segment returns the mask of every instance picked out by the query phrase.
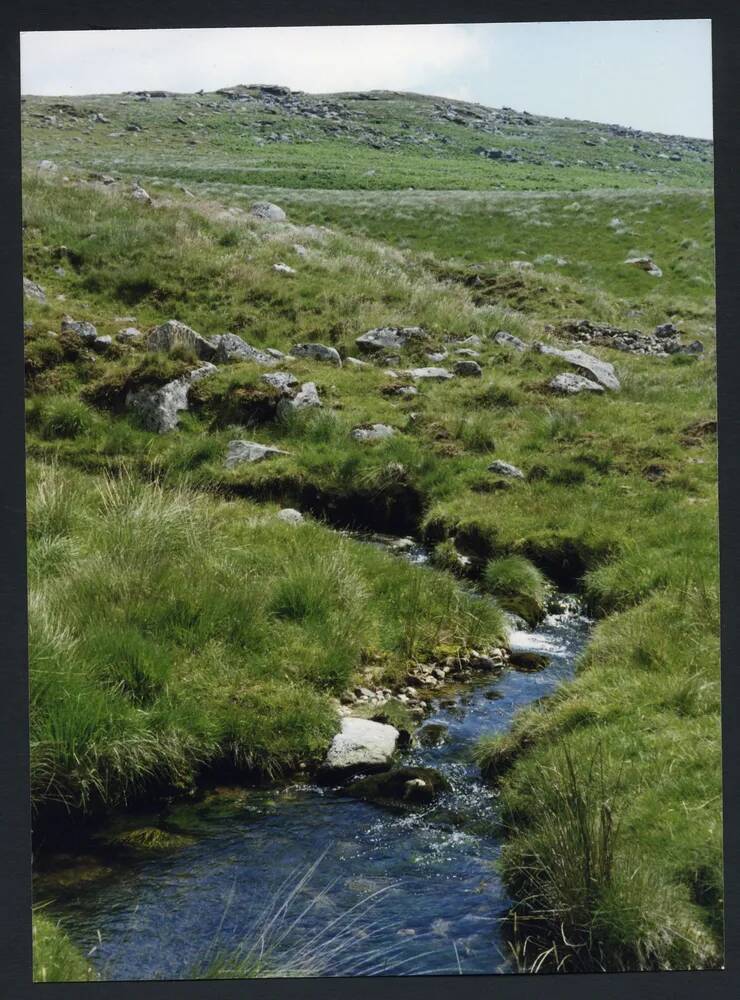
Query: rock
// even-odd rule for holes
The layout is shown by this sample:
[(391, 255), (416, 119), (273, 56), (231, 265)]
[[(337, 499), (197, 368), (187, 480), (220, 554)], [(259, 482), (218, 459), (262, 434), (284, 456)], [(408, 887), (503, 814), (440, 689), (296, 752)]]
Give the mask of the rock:
[(177, 320), (169, 320), (150, 332), (145, 340), (148, 350), (170, 352), (176, 347), (183, 347), (193, 350), (200, 359), (209, 361), (213, 359), (216, 352), (214, 345), (185, 324)]
[(142, 186), (135, 184), (131, 193), (132, 198), (143, 203), (150, 205), (152, 204), (152, 199)]
[(129, 342), (141, 340), (143, 335), (139, 330), (133, 327), (129, 327), (118, 332), (116, 336), (116, 339), (121, 342)]
[(232, 468), (236, 465), (246, 462), (251, 463), (257, 462), (280, 455), (289, 455), (290, 453), (273, 447), (242, 440), (234, 440), (229, 442), (227, 456), (224, 463), (227, 468)]
[(656, 277), (662, 277), (662, 270), (658, 266), (651, 258), (646, 256), (647, 257), (632, 257), (625, 260), (624, 264), (635, 266), (646, 271), (649, 275)]
[(460, 360), (455, 363), (453, 367), (454, 374), (464, 377), (481, 377), (483, 373), (480, 365), (475, 360)]
[(615, 374), (613, 365), (592, 356), (578, 349), (564, 351), (541, 343), (537, 343), (533, 345), (537, 351), (544, 354), (554, 356), (566, 361), (595, 380), (605, 388), (612, 390), (619, 390), (620, 384)]
[(23, 284), (24, 296), (44, 304), (46, 303), (46, 294), (42, 287), (38, 284), (25, 277), (23, 279)]
[(85, 321), (75, 321), (69, 316), (65, 315), (62, 319), (61, 324), (61, 331), (76, 334), (86, 343), (91, 344), (97, 339), (98, 335), (96, 327), (92, 323)]
[(219, 363), (224, 363), (230, 361), (247, 361), (266, 366), (273, 367), (277, 364), (277, 360), (272, 355), (251, 346), (240, 337), (229, 332), (218, 337), (218, 341), (215, 351), (214, 360)]
[(459, 348), (454, 351), (455, 355), (470, 358), (477, 358), (481, 356), (479, 352), (469, 348)]
[(265, 349), (265, 353), (269, 354), (272, 357), (279, 360), (284, 359), (288, 357), (285, 353), (275, 348), (270, 347)]
[(493, 340), (497, 345), (510, 347), (518, 351), (523, 352), (527, 350), (527, 344), (519, 338), (505, 331), (499, 331), (494, 335)]
[(524, 473), (517, 467), (504, 461), (496, 460), (488, 466), (488, 471), (513, 478), (524, 479)]
[(303, 245), (295, 242), (292, 246), (295, 253), (300, 256), (304, 257), (308, 255), (308, 249)]
[(548, 383), (549, 387), (555, 391), (567, 394), (578, 394), (584, 391), (590, 391), (602, 393), (605, 391), (602, 385), (582, 376), (571, 373), (564, 373), (556, 376)]
[(411, 339), (424, 339), (427, 335), (421, 327), (384, 327), (373, 329), (356, 338), (356, 343), (362, 350), (369, 351), (384, 349), (397, 350), (403, 348)]
[(311, 382), (302, 384), (301, 389), (293, 398), (285, 398), (280, 401), (277, 408), (278, 414), (312, 408), (318, 408), (322, 406), (316, 387), (315, 383)]
[(291, 508), (286, 508), (279, 511), (277, 515), (277, 518), (286, 523), (296, 525), (304, 522), (304, 517), (299, 511)]
[(368, 362), (349, 356), (344, 359), (345, 364), (358, 369), (363, 368), (368, 368), (372, 366)]
[(105, 351), (109, 349), (112, 344), (112, 337), (108, 335), (104, 336), (97, 336), (92, 342), (93, 349), (101, 351)]
[(657, 338), (674, 338), (679, 336), (680, 332), (676, 326), (672, 323), (669, 322), (664, 324), (656, 326), (653, 332), (653, 336)]
[(533, 263), (523, 260), (513, 260), (509, 262), (511, 268), (518, 270), (528, 270), (533, 268)]
[(437, 362), (445, 360), (448, 356), (448, 353), (445, 349), (440, 351), (430, 352), (425, 355), (427, 359), (432, 361)]
[(272, 265), (272, 269), (277, 272), (288, 275), (294, 275), (297, 273), (295, 269), (284, 263), (280, 262)]
[(296, 344), (291, 349), (291, 354), (297, 357), (333, 363), (341, 367), (342, 363), (339, 353), (335, 348), (316, 343), (307, 343), (305, 344)]
[(59, 169), (57, 165), (53, 162), (49, 160), (44, 159), (39, 162), (38, 165), (39, 170), (49, 171), (53, 172)]
[(435, 746), (439, 745), (445, 741), (448, 731), (448, 726), (442, 723), (435, 723), (431, 722), (421, 727), (416, 733), (416, 740), (423, 746)]
[(420, 804), (426, 804), (434, 800), (439, 793), (450, 788), (447, 780), (434, 768), (404, 766), (366, 777), (353, 782), (344, 789), (347, 794), (353, 797), (382, 804), (406, 806)]
[(322, 768), (329, 771), (374, 770), (382, 770), (390, 765), (399, 735), (398, 730), (392, 726), (353, 716), (345, 716), (341, 722), (341, 731), (334, 736)]
[(286, 393), (289, 389), (298, 384), (297, 378), (289, 372), (278, 371), (263, 374), (261, 377), (263, 381), (282, 392)]
[(254, 202), (249, 210), (249, 214), (256, 218), (267, 221), (274, 222), (285, 222), (287, 217), (283, 209), (273, 203), (265, 202)]
[(549, 664), (550, 660), (546, 655), (530, 651), (518, 650), (512, 650), (509, 657), (509, 662), (511, 666), (520, 671), (527, 672), (534, 672), (543, 669)]
[(426, 379), (440, 381), (448, 380), (454, 377), (452, 373), (443, 368), (435, 367), (422, 367), (409, 370), (403, 373), (416, 380), (422, 380)]
[(395, 430), (390, 426), (380, 423), (367, 425), (354, 428), (351, 432), (351, 437), (359, 441), (374, 441), (389, 438), (395, 434)]
[(207, 363), (184, 376), (158, 388), (144, 388), (128, 393), (125, 401), (127, 406), (137, 412), (146, 428), (160, 434), (175, 430), (179, 420), (178, 413), (188, 408), (188, 393), (191, 385), (212, 374), (217, 370), (215, 365)]
[(679, 348), (679, 332), (673, 324), (668, 323), (658, 327), (652, 334), (644, 334), (637, 330), (627, 330), (603, 324), (597, 324), (585, 319), (576, 321), (566, 321), (558, 329), (559, 335), (581, 343), (596, 344), (631, 353), (663, 357)]
[(418, 391), (416, 387), (411, 385), (403, 385), (399, 386), (395, 386), (389, 387), (389, 394), (400, 396), (404, 398), (410, 398), (418, 395)]

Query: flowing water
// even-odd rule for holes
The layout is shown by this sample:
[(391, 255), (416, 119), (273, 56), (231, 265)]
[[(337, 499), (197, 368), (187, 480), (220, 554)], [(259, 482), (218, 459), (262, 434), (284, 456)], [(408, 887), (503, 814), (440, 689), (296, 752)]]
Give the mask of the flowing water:
[[(438, 768), (451, 786), (434, 804), (412, 811), (392, 810), (346, 797), (340, 790), (300, 783), (269, 790), (219, 789), (194, 804), (174, 804), (163, 817), (172, 828), (190, 835), (184, 847), (94, 872), (99, 877), (38, 880), (36, 899), (53, 897), (52, 912), (61, 916), (70, 935), (107, 979), (187, 978), (208, 952), (233, 948), (269, 925), (268, 937), (282, 956), (314, 951), (323, 975), (374, 974), (492, 973), (510, 971), (501, 932), (501, 919), (509, 902), (495, 867), (501, 844), (494, 834), (497, 816), (497, 793), (482, 781), (469, 753), (480, 736), (507, 730), (517, 709), (548, 693), (573, 674), (574, 660), (587, 639), (590, 622), (568, 602), (564, 612), (548, 616), (535, 630), (512, 632), (511, 647), (543, 652), (552, 658), (541, 673), (506, 672), (493, 678), (478, 679), (437, 700), (425, 724), (435, 722), (447, 727), (441, 744), (415, 747), (404, 753), (403, 763)], [(294, 891), (289, 905), (272, 920), (267, 917)], [(316, 869), (304, 885), (300, 876), (316, 864)]]

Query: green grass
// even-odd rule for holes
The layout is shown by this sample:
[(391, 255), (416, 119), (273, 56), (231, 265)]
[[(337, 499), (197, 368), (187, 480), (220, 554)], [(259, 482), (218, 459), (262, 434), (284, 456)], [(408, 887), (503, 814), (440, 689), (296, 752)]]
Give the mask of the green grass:
[(246, 774), (273, 776), (302, 762), (320, 759), (338, 725), (333, 699), (349, 686), (368, 657), (380, 656), (388, 677), (404, 671), (408, 658), (431, 650), (440, 642), (476, 645), (502, 635), (501, 617), (493, 606), (477, 604), (457, 591), (452, 580), (355, 542), (341, 540), (319, 524), (284, 525), (269, 508), (141, 482), (131, 475), (98, 479), (60, 467), (30, 462), (28, 510), (32, 700), (32, 779), (34, 807), (41, 812), (53, 805), (86, 812), (123, 805), (147, 793), (189, 788), (204, 768), (224, 763)]
[[(24, 104), (25, 163), (49, 157), (61, 168), (48, 176), (29, 168), (24, 177), (24, 273), (47, 289), (47, 305), (26, 301), (31, 611), (33, 774), (37, 809), (57, 802), (82, 811), (124, 804), (156, 788), (186, 789), (204, 768), (227, 765), (255, 775), (274, 774), (320, 755), (336, 725), (333, 700), (369, 662), (400, 678), (408, 662), (441, 644), (478, 646), (502, 633), (496, 607), (461, 596), (450, 573), (422, 569), (335, 535), (312, 519), (297, 529), (275, 520), (275, 504), (295, 506), (335, 524), (422, 535), (442, 568), (459, 571), (458, 554), (467, 555), (500, 602), (538, 614), (549, 585), (575, 588), (599, 622), (574, 682), (518, 717), (511, 732), (482, 742), (477, 755), (484, 772), (500, 781), (507, 834), (501, 869), (516, 905), (515, 953), (522, 969), (702, 968), (721, 962), (722, 902), (717, 586), (716, 441), (706, 426), (716, 415), (711, 145), (684, 146), (681, 161), (664, 159), (681, 145), (671, 137), (615, 136), (592, 122), (502, 121), (498, 135), (434, 118), (434, 99), (404, 96), (344, 103), (366, 113), (341, 140), (327, 137), (328, 124), (279, 113), (263, 128), (264, 107), (189, 96), (139, 103), (123, 95), (74, 101), (111, 119), (106, 126), (61, 112), (59, 126), (29, 116), (55, 102), (35, 97)], [(162, 437), (145, 431), (122, 405), (127, 389), (178, 377), (191, 359), (148, 355), (139, 344), (96, 355), (59, 330), (63, 313), (94, 322), (102, 335), (179, 318), (206, 336), (230, 330), (256, 345), (288, 351), (297, 341), (319, 341), (356, 356), (356, 336), (380, 325), (422, 325), (430, 339), (397, 359), (360, 369), (297, 360), (284, 366), (319, 389), (323, 410), (281, 418), (254, 364), (230, 364), (195, 386), (178, 430)], [(622, 389), (601, 397), (555, 398), (546, 383), (563, 368), (555, 358), (497, 347), (490, 336), (502, 328), (530, 342), (554, 337), (551, 327), (565, 319), (588, 318), (646, 332), (669, 320), (706, 345), (705, 358), (643, 358), (594, 347), (591, 352), (615, 365)], [(410, 400), (393, 395), (387, 368), (404, 369), (434, 350), (475, 334), (484, 377), (423, 385)], [(267, 462), (224, 469), (226, 446), (235, 437), (276, 445), (290, 454)], [(264, 226), (244, 212), (259, 197), (285, 207), (290, 226)], [(493, 457), (517, 464), (526, 476), (501, 489), (488, 469)], [(371, 445), (351, 439), (353, 426), (389, 423), (396, 435)], [(660, 280), (622, 263), (631, 253), (651, 254), (665, 272)], [(520, 163), (483, 160), (477, 145), (515, 149)], [(152, 207), (131, 201), (127, 184), (137, 176), (156, 200)], [(89, 169), (113, 173), (113, 186), (89, 181)], [(425, 130), (435, 133), (422, 148), (404, 140)], [(271, 131), (294, 133), (293, 143), (270, 142)], [(297, 269), (290, 279), (272, 270), (279, 260)], [(112, 137), (134, 119), (145, 131)]]
[(94, 981), (98, 978), (92, 967), (70, 941), (60, 924), (41, 912), (35, 911), (33, 919), (33, 964), (32, 977), (34, 982), (85, 982)]

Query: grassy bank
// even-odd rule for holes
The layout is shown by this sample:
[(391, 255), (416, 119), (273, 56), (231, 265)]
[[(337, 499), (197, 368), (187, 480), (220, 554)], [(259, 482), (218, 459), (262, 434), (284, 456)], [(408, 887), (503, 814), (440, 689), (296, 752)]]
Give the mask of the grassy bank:
[(45, 982), (85, 982), (94, 981), (98, 978), (91, 965), (73, 945), (59, 923), (40, 912), (35, 912), (33, 919), (33, 964), (32, 975), (34, 983)]
[[(319, 756), (337, 725), (332, 702), (369, 662), (394, 677), (436, 645), (478, 645), (501, 635), (499, 613), (459, 596), (449, 575), (416, 568), (333, 534), (321, 522), (422, 535), (434, 549), (434, 563), (460, 572), (459, 555), (497, 599), (535, 619), (552, 584), (576, 589), (600, 621), (574, 683), (520, 717), (511, 733), (480, 745), (483, 771), (500, 783), (507, 840), (501, 864), (518, 912), (514, 946), (523, 969), (703, 968), (721, 961), (722, 897), (716, 503), (715, 378), (711, 175), (702, 154), (648, 162), (657, 145), (643, 150), (647, 172), (620, 169), (622, 140), (641, 148), (643, 138), (610, 136), (592, 166), (589, 123), (571, 123), (540, 135), (564, 164), (485, 161), (474, 150), (481, 137), (442, 122), (428, 153), (347, 140), (343, 159), (334, 140), (261, 146), (246, 108), (179, 107), (202, 117), (211, 141), (190, 146), (168, 104), (94, 99), (87, 104), (110, 117), (137, 114), (145, 130), (125, 146), (96, 125), (26, 123), (27, 156), (53, 155), (59, 171), (28, 171), (24, 181), (25, 274), (46, 288), (47, 303), (27, 300), (27, 359), (34, 795), (38, 806), (89, 810), (123, 804), (153, 788), (187, 788), (201, 770), (226, 763), (257, 774), (274, 773)], [(427, 340), (363, 368), (299, 359), (280, 363), (299, 380), (315, 382), (322, 408), (285, 417), (254, 363), (229, 363), (193, 388), (178, 430), (161, 436), (147, 431), (125, 405), (126, 390), (166, 382), (194, 366), (194, 357), (155, 355), (133, 341), (96, 353), (59, 329), (63, 313), (94, 322), (102, 335), (179, 318), (206, 336), (230, 330), (257, 346), (289, 351), (296, 342), (317, 341), (357, 356), (356, 337), (376, 325), (423, 326)], [(667, 321), (705, 344), (704, 357), (643, 357), (594, 346), (586, 349), (615, 366), (621, 391), (561, 398), (547, 388), (563, 362), (535, 351), (515, 352), (492, 339), (497, 330), (568, 347), (556, 325), (580, 317), (648, 332)], [(473, 336), (482, 376), (416, 384), (416, 395), (398, 396), (404, 370), (445, 349), (452, 368), (459, 340)], [(237, 437), (274, 445), (289, 453), (261, 463), (224, 468), (227, 443)], [(260, 195), (288, 209), (288, 224), (265, 226), (244, 211)], [(383, 144), (404, 115), (422, 112), (383, 101), (376, 111)], [(385, 423), (395, 434), (369, 445), (352, 438), (353, 427)], [(660, 280), (622, 262), (635, 253), (652, 255), (664, 271)], [(278, 503), (316, 517), (297, 527), (276, 520)], [(129, 178), (137, 175), (156, 200), (149, 206), (130, 199)], [(494, 458), (519, 466), (524, 478), (506, 479), (488, 470)], [(108, 169), (118, 148), (113, 184), (89, 178), (88, 170)]]

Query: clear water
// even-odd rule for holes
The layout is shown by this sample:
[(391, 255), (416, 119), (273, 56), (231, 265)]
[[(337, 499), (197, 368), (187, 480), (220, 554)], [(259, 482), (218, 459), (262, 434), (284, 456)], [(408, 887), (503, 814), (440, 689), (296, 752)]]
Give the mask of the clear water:
[[(447, 777), (451, 789), (433, 804), (415, 812), (392, 810), (344, 797), (338, 789), (296, 784), (268, 791), (224, 789), (199, 804), (173, 807), (168, 820), (195, 836), (189, 846), (134, 862), (104, 878), (69, 880), (66, 888), (56, 887), (51, 911), (63, 917), (68, 932), (107, 979), (188, 978), (206, 955), (256, 939), (255, 929), (271, 927), (267, 936), (280, 960), (301, 957), (302, 948), (314, 956), (307, 967), (304, 954), (299, 969), (324, 975), (491, 973), (509, 971), (499, 926), (509, 901), (494, 866), (501, 846), (493, 834), (498, 811), (496, 791), (482, 782), (469, 754), (480, 735), (506, 730), (518, 708), (546, 694), (572, 675), (574, 660), (586, 641), (590, 623), (574, 607), (549, 617), (534, 631), (514, 631), (511, 642), (518, 648), (545, 652), (553, 659), (542, 673), (509, 672), (459, 688), (452, 704), (436, 705), (426, 722), (443, 722), (448, 728), (443, 744), (412, 749), (405, 754), (404, 763), (435, 767)], [(295, 889), (287, 909), (270, 924), (268, 914)], [(305, 885), (298, 885), (302, 876), (315, 864), (315, 870)]]

